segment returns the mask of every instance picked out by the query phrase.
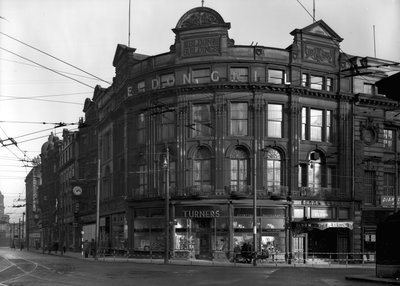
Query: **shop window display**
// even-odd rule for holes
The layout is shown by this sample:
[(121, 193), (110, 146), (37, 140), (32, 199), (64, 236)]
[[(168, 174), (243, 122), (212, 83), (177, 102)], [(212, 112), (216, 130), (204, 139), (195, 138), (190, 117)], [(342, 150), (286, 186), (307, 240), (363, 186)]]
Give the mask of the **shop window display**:
[(159, 219), (136, 219), (134, 222), (134, 249), (141, 251), (164, 251), (164, 239), (165, 235), (164, 230), (162, 223)]
[(215, 218), (197, 219), (193, 218), (189, 219), (185, 218), (177, 218), (175, 221), (175, 229), (174, 250), (177, 256), (184, 256), (190, 258), (196, 258), (198, 259), (215, 257), (215, 252), (222, 252), (226, 255), (228, 248), (229, 234), (228, 236), (227, 222), (227, 218)]
[[(285, 229), (285, 222), (284, 218), (270, 217), (257, 217), (257, 232), (258, 252), (268, 252), (270, 259), (277, 259), (279, 255), (285, 255), (286, 240)], [(234, 217), (233, 223), (234, 233), (234, 253), (240, 253), (245, 245), (253, 249), (253, 217)]]

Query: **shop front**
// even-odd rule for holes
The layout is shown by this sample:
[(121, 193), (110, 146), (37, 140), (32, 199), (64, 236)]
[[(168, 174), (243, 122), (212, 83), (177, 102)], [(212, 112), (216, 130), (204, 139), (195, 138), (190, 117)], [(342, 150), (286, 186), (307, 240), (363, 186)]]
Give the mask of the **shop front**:
[(305, 255), (321, 258), (333, 258), (344, 259), (350, 251), (350, 242), (351, 232), (353, 229), (353, 221), (317, 221), (309, 220), (307, 221), (295, 222), (292, 224), (295, 237), (299, 237), (307, 238), (306, 246), (302, 246), (309, 252)]
[[(171, 220), (169, 225), (170, 229), (171, 244), (169, 248), (172, 257), (180, 259), (210, 259), (227, 260), (234, 257), (234, 253), (240, 251), (245, 244), (253, 246), (253, 208), (250, 199), (248, 202), (242, 201), (238, 203), (227, 201), (210, 204), (211, 203), (191, 202), (171, 202), (170, 216)], [(165, 249), (165, 226), (164, 207), (153, 206), (144, 208), (139, 206), (130, 209), (133, 216), (133, 227), (129, 237), (133, 237), (129, 244), (136, 256), (150, 255), (154, 257), (158, 256), (163, 257)], [(284, 256), (287, 251), (288, 239), (286, 223), (287, 219), (287, 208), (283, 205), (267, 205), (257, 207), (257, 242), (259, 252), (263, 249), (270, 251), (274, 255), (280, 255)]]
[(206, 259), (219, 258), (225, 258), (229, 250), (229, 205), (194, 206), (187, 205), (183, 206), (174, 206), (175, 216), (174, 223), (173, 252), (175, 257), (184, 258)]

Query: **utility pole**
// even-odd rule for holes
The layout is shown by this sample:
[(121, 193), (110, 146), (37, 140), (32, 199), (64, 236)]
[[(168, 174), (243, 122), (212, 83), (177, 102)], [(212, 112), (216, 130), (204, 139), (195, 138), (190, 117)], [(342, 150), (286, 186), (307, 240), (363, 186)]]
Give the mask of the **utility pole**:
[(22, 232), (21, 236), (22, 240), (20, 241), (22, 241), (22, 245), (23, 245), (24, 239), (24, 226), (25, 212), (23, 212), (22, 221)]
[(253, 182), (252, 186), (253, 196), (253, 253), (254, 251), (253, 265), (256, 266), (257, 264), (256, 258), (257, 256), (257, 189), (256, 184), (257, 174), (256, 170), (257, 168), (257, 164), (256, 160), (257, 156), (257, 150), (256, 129), (256, 95), (254, 90), (253, 92), (253, 138)]
[(18, 227), (18, 233), (19, 247), (21, 246), (21, 218), (19, 218)]
[(395, 156), (395, 174), (396, 174), (395, 178), (395, 182), (394, 199), (394, 213), (396, 213), (398, 209), (398, 195), (399, 183), (399, 179), (397, 175), (399, 171), (398, 172), (399, 168), (398, 167), (399, 161), (397, 149), (397, 145), (396, 147)]
[(165, 171), (165, 249), (164, 264), (168, 264), (169, 262), (169, 226), (170, 228), (169, 217), (169, 149), (167, 145), (166, 147), (166, 154), (163, 163), (162, 167)]
[(97, 183), (96, 202), (96, 245), (96, 249), (95, 258), (97, 261), (97, 253), (99, 249), (100, 245), (100, 240), (99, 242), (100, 234), (99, 228), (100, 212), (100, 182), (101, 172), (100, 159), (98, 159), (98, 166)]

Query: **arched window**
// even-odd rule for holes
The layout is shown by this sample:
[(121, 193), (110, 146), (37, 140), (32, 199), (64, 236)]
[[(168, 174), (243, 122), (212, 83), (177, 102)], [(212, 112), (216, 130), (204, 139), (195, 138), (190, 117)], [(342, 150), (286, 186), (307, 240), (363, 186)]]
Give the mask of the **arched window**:
[(248, 170), (249, 160), (247, 153), (241, 148), (236, 148), (231, 155), (231, 191), (244, 192), (249, 184), (248, 180), (249, 180)]
[(193, 165), (193, 177), (194, 185), (201, 186), (207, 185), (211, 185), (211, 153), (208, 149), (204, 148), (200, 148), (196, 153), (194, 158)]
[(267, 187), (268, 192), (277, 192), (280, 190), (281, 182), (281, 173), (282, 165), (281, 156), (280, 154), (277, 150), (270, 148), (265, 152), (264, 157), (264, 169), (266, 173), (264, 177), (264, 186), (268, 186)]

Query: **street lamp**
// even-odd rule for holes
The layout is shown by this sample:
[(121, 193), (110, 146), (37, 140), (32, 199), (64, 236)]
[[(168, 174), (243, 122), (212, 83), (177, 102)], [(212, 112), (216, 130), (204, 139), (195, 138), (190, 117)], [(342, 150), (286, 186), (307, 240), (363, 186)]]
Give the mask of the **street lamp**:
[(100, 163), (101, 163), (100, 159), (98, 159), (97, 182), (96, 203), (96, 238), (95, 245), (96, 243), (95, 259), (95, 260), (99, 259), (97, 257), (97, 252), (99, 251), (100, 241), (99, 242), (100, 234), (100, 191), (100, 187), (101, 167)]
[(165, 171), (165, 222), (165, 249), (164, 264), (168, 264), (169, 262), (169, 149), (167, 145), (166, 150), (166, 154), (163, 160), (162, 167)]

